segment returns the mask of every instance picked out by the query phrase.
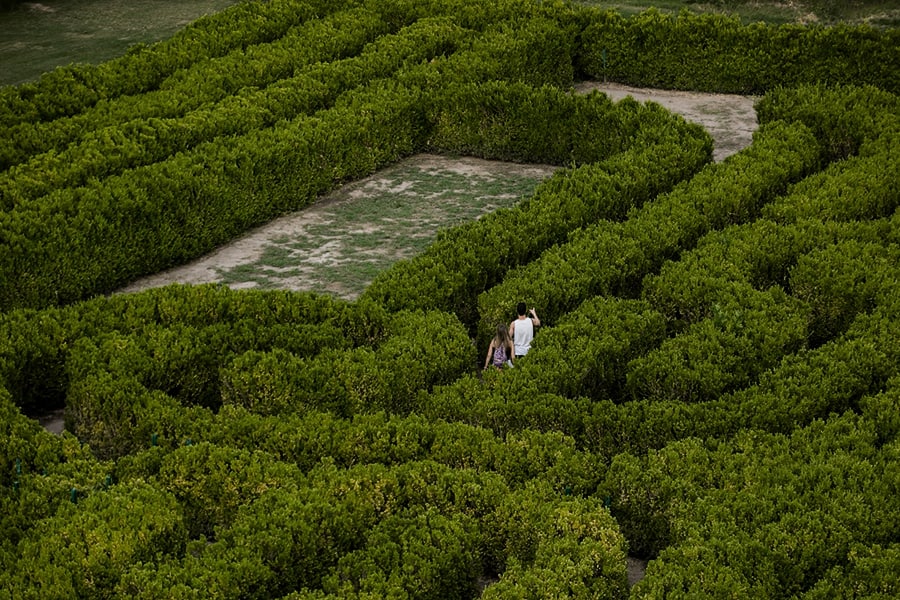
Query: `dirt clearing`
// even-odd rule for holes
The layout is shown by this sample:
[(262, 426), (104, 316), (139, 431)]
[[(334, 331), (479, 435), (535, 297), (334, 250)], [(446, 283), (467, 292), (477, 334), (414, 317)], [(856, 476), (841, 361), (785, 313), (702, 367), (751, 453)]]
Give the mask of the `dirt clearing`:
[(478, 218), (482, 215), (513, 204), (532, 194), (537, 184), (558, 168), (550, 165), (517, 164), (466, 157), (456, 158), (420, 153), (371, 176), (343, 186), (303, 210), (277, 219), (189, 264), (138, 280), (120, 291), (131, 292), (172, 283), (223, 283), (233, 288), (287, 289), (330, 293), (350, 301), (358, 296), (378, 273), (397, 261), (420, 253), (434, 240), (438, 230)]
[(576, 86), (576, 92), (585, 93), (598, 89), (617, 101), (629, 95), (640, 102), (651, 101), (656, 102), (675, 114), (683, 116), (686, 120), (700, 124), (709, 132), (714, 141), (714, 160), (719, 162), (750, 144), (752, 140), (752, 135), (758, 126), (754, 105), (757, 97), (725, 94), (710, 94), (694, 92), (635, 88), (623, 85), (611, 83), (583, 82)]

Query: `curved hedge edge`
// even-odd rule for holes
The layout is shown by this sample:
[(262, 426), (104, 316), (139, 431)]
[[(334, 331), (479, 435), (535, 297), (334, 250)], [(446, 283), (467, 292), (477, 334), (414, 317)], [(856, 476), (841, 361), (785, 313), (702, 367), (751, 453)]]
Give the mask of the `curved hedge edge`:
[[(555, 176), (539, 187), (533, 196), (511, 209), (498, 211), (477, 221), (445, 231), (424, 253), (413, 259), (400, 262), (378, 276), (362, 296), (381, 303), (390, 311), (407, 307), (427, 308), (434, 307), (453, 312), (471, 328), (477, 323), (474, 311), (478, 294), (496, 284), (512, 268), (533, 259), (545, 249), (563, 240), (574, 229), (602, 218), (622, 218), (627, 211), (691, 176), (710, 160), (711, 148), (709, 135), (675, 118), (674, 124), (651, 121), (646, 129), (636, 133), (634, 146), (599, 163), (586, 165)], [(622, 119), (634, 108), (630, 102), (616, 106)], [(587, 97), (586, 102), (608, 102), (603, 95), (596, 100)]]
[(777, 87), (767, 92), (755, 105), (758, 120), (761, 125), (777, 120), (788, 121), (801, 121), (809, 127), (824, 146), (828, 161), (846, 158), (855, 154), (867, 140), (875, 140), (886, 132), (900, 130), (900, 96), (871, 86), (861, 85), (828, 85), (819, 83), (803, 85), (793, 88)]
[(651, 202), (631, 208), (628, 219), (620, 223), (602, 221), (572, 234), (568, 242), (550, 248), (535, 260), (509, 272), (502, 282), (479, 296), (479, 341), (485, 346), (490, 333), (520, 298), (538, 309), (543, 323), (551, 325), (560, 317), (594, 295), (635, 296), (644, 277), (659, 268), (666, 260), (691, 247), (706, 232), (755, 217), (763, 205), (785, 190), (787, 185), (814, 170), (819, 164), (820, 148), (804, 125), (774, 124), (757, 132), (754, 143), (721, 163), (708, 165), (689, 180)]

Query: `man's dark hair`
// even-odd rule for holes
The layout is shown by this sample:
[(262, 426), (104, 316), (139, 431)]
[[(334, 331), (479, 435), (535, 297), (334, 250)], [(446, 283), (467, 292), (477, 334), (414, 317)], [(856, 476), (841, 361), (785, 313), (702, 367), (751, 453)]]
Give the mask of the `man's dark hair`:
[(519, 302), (517, 305), (517, 314), (521, 316), (522, 316), (526, 315), (527, 311), (526, 304), (525, 302)]

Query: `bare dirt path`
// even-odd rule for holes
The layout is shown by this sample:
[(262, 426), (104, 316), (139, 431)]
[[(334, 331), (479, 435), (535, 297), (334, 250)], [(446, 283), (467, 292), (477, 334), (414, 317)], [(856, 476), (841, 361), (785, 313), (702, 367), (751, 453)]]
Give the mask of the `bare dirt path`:
[[(434, 237), (437, 230), (516, 202), (553, 171), (553, 167), (420, 154), (362, 180), (343, 186), (301, 211), (281, 217), (188, 264), (134, 281), (120, 292), (133, 292), (174, 283), (224, 283), (234, 288), (255, 287), (327, 292), (349, 300), (358, 296), (378, 271), (423, 249)], [(714, 140), (714, 160), (720, 161), (750, 144), (757, 123), (753, 97), (633, 88), (613, 83), (585, 82), (575, 86), (578, 93), (600, 90), (616, 101), (629, 95), (642, 102), (652, 101), (705, 127)]]
[(326, 292), (350, 301), (358, 296), (378, 273), (397, 261), (420, 253), (432, 242), (440, 229), (472, 220), (529, 196), (537, 184), (558, 168), (550, 165), (518, 164), (472, 158), (420, 154), (408, 158), (369, 177), (344, 185), (302, 210), (277, 219), (191, 263), (138, 280), (120, 291), (129, 292), (174, 283), (224, 283), (235, 289), (255, 288)]
[(627, 96), (631, 96), (640, 102), (651, 101), (658, 103), (674, 113), (679, 114), (689, 121), (702, 125), (710, 134), (714, 141), (714, 160), (718, 162), (749, 145), (752, 140), (752, 135), (758, 125), (755, 111), (753, 105), (758, 98), (749, 96), (635, 88), (614, 83), (582, 82), (576, 86), (576, 92), (585, 93), (596, 89), (605, 93), (612, 99), (617, 101)]

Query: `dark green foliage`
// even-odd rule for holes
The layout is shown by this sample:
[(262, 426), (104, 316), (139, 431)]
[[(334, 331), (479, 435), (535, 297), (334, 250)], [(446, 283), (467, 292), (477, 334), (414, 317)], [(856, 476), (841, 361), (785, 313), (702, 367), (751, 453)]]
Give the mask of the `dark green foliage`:
[[(82, 185), (92, 178), (102, 178), (126, 169), (161, 160), (220, 135), (233, 135), (269, 126), (280, 120), (325, 107), (346, 84), (338, 77), (322, 82), (322, 62), (339, 74), (346, 63), (374, 66), (377, 61), (359, 54), (366, 44), (390, 32), (376, 14), (356, 9), (301, 23), (275, 41), (235, 49), (224, 56), (197, 62), (175, 72), (152, 92), (107, 99), (72, 116), (48, 121), (24, 123), (10, 130), (1, 150), (5, 168), (17, 165), (4, 179), (3, 199), (5, 208), (61, 187)], [(29, 181), (36, 173), (43, 173), (44, 182)]]
[(215, 527), (230, 525), (241, 506), (250, 502), (270, 488), (287, 486), (292, 487), (300, 484), (303, 478), (296, 468), (262, 453), (215, 446), (207, 442), (181, 447), (165, 457), (161, 463), (157, 478), (161, 487), (173, 495), (181, 505), (191, 537), (196, 537), (202, 534), (210, 536)]
[(777, 87), (768, 91), (756, 105), (759, 123), (763, 124), (777, 120), (792, 121), (799, 120), (810, 128), (823, 145), (830, 159), (846, 158), (860, 152), (863, 145), (867, 143), (877, 147), (882, 144), (881, 137), (887, 135), (886, 141), (896, 136), (898, 128), (898, 115), (900, 111), (900, 100), (896, 93), (871, 85), (843, 85), (838, 81), (828, 85), (812, 82), (805, 85)]
[[(732, 440), (707, 449), (692, 440), (671, 445), (666, 451), (647, 455), (640, 486), (613, 500), (613, 513), (653, 515), (667, 524), (676, 544), (660, 554), (657, 574), (652, 573), (640, 584), (642, 593), (657, 594), (684, 586), (698, 594), (710, 594), (715, 586), (725, 584), (752, 594), (765, 593), (784, 598), (808, 588), (825, 575), (829, 564), (843, 563), (862, 539), (878, 545), (893, 537), (895, 528), (886, 518), (897, 506), (893, 492), (896, 482), (885, 456), (878, 456), (872, 442), (871, 424), (851, 414), (825, 422), (817, 421), (787, 437), (748, 432)], [(698, 558), (712, 572), (722, 577), (697, 578)], [(715, 463), (729, 466), (710, 478), (710, 467)], [(610, 472), (617, 478), (627, 472), (614, 464)]]
[(398, 515), (387, 516), (367, 534), (364, 548), (342, 555), (333, 571), (321, 582), (324, 593), (343, 598), (365, 597), (369, 595), (390, 596), (403, 591), (418, 598), (433, 600), (470, 598), (475, 590), (475, 579), (481, 569), (476, 548), (477, 537), (475, 523), (467, 519), (450, 519), (435, 511), (427, 510), (414, 516)]
[[(154, 434), (160, 444), (179, 446), (185, 438), (197, 439), (212, 409), (221, 404), (220, 371), (235, 357), (250, 351), (265, 352), (275, 348), (300, 356), (312, 357), (326, 350), (376, 345), (383, 336), (387, 315), (377, 307), (364, 304), (350, 305), (332, 298), (311, 294), (236, 292), (217, 286), (176, 286), (130, 295), (96, 300), (73, 307), (46, 311), (33, 320), (31, 310), (3, 314), (2, 325), (10, 334), (0, 353), (7, 388), (21, 405), (38, 412), (61, 407), (65, 397), (67, 425), (104, 456), (120, 455), (148, 445)], [(163, 416), (170, 411), (180, 412), (183, 406), (190, 406), (191, 416)]]
[(768, 292), (757, 292), (748, 286), (736, 284), (729, 287), (727, 293), (735, 296), (720, 299), (712, 308), (712, 317), (690, 326), (684, 332), (663, 342), (660, 347), (633, 361), (627, 367), (627, 387), (632, 397), (689, 402), (714, 400), (727, 391), (742, 388), (752, 383), (760, 373), (775, 366), (782, 357), (803, 348), (807, 340), (807, 317), (804, 307), (778, 289)]
[(859, 543), (853, 545), (847, 556), (847, 565), (833, 568), (802, 597), (812, 600), (840, 597), (889, 597), (900, 594), (900, 580), (897, 575), (900, 571), (900, 548), (895, 544), (884, 545)]
[(141, 94), (153, 90), (174, 73), (244, 47), (277, 40), (296, 24), (345, 8), (345, 2), (280, 0), (266, 3), (252, 2), (240, 3), (222, 12), (199, 19), (166, 40), (152, 45), (137, 45), (121, 57), (98, 65), (70, 65), (46, 74), (38, 82), (3, 89), (2, 127), (8, 127), (20, 123), (55, 119), (64, 116), (80, 113), (102, 99)]
[(567, 243), (550, 248), (538, 258), (510, 273), (502, 282), (479, 297), (482, 335), (491, 330), (490, 323), (495, 321), (521, 298), (527, 298), (529, 305), (541, 307), (542, 320), (550, 325), (561, 315), (574, 309), (584, 300), (598, 294), (631, 296), (643, 277), (657, 269), (665, 260), (690, 247), (708, 231), (751, 219), (758, 214), (759, 208), (786, 188), (788, 184), (814, 169), (818, 161), (818, 146), (804, 126), (790, 129), (779, 126), (759, 133), (751, 146), (723, 163), (710, 165), (687, 181), (643, 207), (638, 204), (631, 210), (630, 218), (620, 224), (602, 221), (571, 234)]
[(223, 402), (237, 404), (262, 414), (273, 414), (323, 410), (348, 418), (356, 413), (382, 410), (404, 414), (414, 410), (418, 392), (430, 390), (434, 386), (452, 381), (475, 364), (474, 350), (465, 331), (453, 316), (445, 313), (410, 313), (396, 313), (387, 325), (386, 338), (378, 348), (358, 348), (342, 352), (335, 350), (320, 353), (308, 359), (279, 350), (269, 353), (251, 352), (240, 357), (223, 372)]
[(624, 560), (625, 549), (608, 512), (599, 499), (555, 499), (546, 488), (535, 486), (508, 496), (498, 509), (490, 536), (496, 538), (497, 553), (504, 558), (506, 568), (499, 583), (485, 590), (484, 597), (491, 598), (551, 597), (562, 596), (578, 598), (602, 597), (607, 598), (623, 597), (627, 592), (627, 579)]
[[(895, 90), (894, 32), (855, 28), (741, 26), (724, 17), (664, 17), (653, 11), (631, 18), (553, 3), (389, 0), (331, 3), (247, 2), (164, 43), (96, 67), (73, 67), (3, 94), (4, 160), (75, 141), (60, 157), (42, 154), (1, 176), (5, 207), (0, 226), (0, 597), (257, 598), (622, 598), (629, 594), (625, 553), (654, 559), (634, 596), (813, 598), (896, 594), (900, 521), (898, 228), (896, 95), (871, 87), (850, 87), (861, 80)], [(220, 286), (172, 286), (133, 295), (94, 296), (135, 276), (185, 260), (275, 215), (306, 205), (328, 188), (427, 149), (568, 166), (516, 206), (443, 233), (429, 251), (384, 273), (361, 301), (351, 303), (313, 294), (229, 290)], [(710, 136), (655, 105), (569, 93), (575, 73), (603, 74), (616, 68), (621, 81), (738, 91), (810, 83), (771, 91), (758, 104), (763, 127), (749, 149), (712, 166)], [(519, 299), (537, 307), (543, 320), (531, 352), (512, 369), (476, 372), (488, 327), (508, 322)], [(24, 415), (66, 406), (66, 433), (52, 436)], [(71, 163), (73, 170), (32, 182), (33, 173)]]
[(152, 562), (164, 555), (183, 551), (187, 538), (187, 532), (178, 506), (173, 496), (142, 482), (116, 485), (107, 490), (92, 494), (77, 504), (62, 505), (58, 513), (36, 525), (19, 545), (19, 564), (13, 585), (20, 597), (71, 597), (94, 598), (108, 597), (125, 571), (134, 563)]
[(858, 220), (869, 220), (892, 215), (900, 202), (900, 134), (895, 124), (893, 129), (884, 132), (875, 139), (867, 141), (859, 147), (860, 154), (832, 164), (830, 168), (797, 184), (786, 199), (776, 201), (763, 208), (763, 215), (780, 223), (790, 223), (803, 219), (844, 222)]
[(596, 296), (569, 313), (554, 326), (537, 337), (533, 350), (505, 379), (502, 389), (507, 394), (525, 398), (522, 389), (532, 393), (555, 393), (571, 398), (582, 396), (598, 399), (619, 398), (624, 393), (626, 368), (630, 359), (644, 354), (659, 344), (665, 337), (665, 320), (646, 303)]
[(862, 244), (852, 239), (803, 255), (791, 271), (790, 288), (793, 294), (810, 305), (810, 343), (814, 345), (833, 338), (846, 330), (857, 315), (869, 312), (874, 309), (878, 292), (897, 279), (897, 249), (872, 243)]
[(898, 31), (876, 29), (867, 25), (805, 26), (795, 24), (769, 25), (759, 22), (743, 26), (739, 18), (715, 13), (668, 15), (652, 9), (627, 18), (613, 11), (594, 8), (582, 17), (586, 24), (582, 37), (578, 65), (588, 78), (617, 81), (635, 86), (698, 90), (723, 93), (760, 94), (779, 86), (792, 87), (804, 84), (828, 84), (873, 85), (894, 93), (900, 91), (900, 79), (894, 67), (898, 60)]
[[(0, 215), (8, 251), (0, 271), (17, 286), (0, 286), (0, 307), (43, 306), (68, 302), (111, 289), (132, 278), (199, 255), (252, 226), (292, 209), (302, 208), (341, 181), (358, 178), (424, 147), (432, 124), (421, 106), (433, 92), (395, 79), (376, 79), (392, 70), (383, 66), (384, 56), (395, 57), (394, 47), (383, 43), (370, 50), (360, 66), (373, 65), (365, 75), (346, 72), (354, 77), (340, 96), (334, 91), (328, 108), (311, 115), (284, 114), (235, 131), (228, 111), (221, 113), (222, 121), (235, 136), (223, 135), (157, 162), (93, 182), (85, 188), (59, 188), (32, 204)], [(548, 39), (560, 44), (564, 33), (550, 21), (532, 26), (529, 20), (522, 25), (503, 27), (488, 33), (466, 58), (448, 70), (478, 64), (482, 74), (474, 81), (498, 78), (520, 80), (519, 74), (528, 74), (527, 82), (540, 84), (558, 76), (558, 65), (570, 65), (564, 48), (538, 72), (527, 64), (517, 66), (514, 60), (538, 55)], [(459, 31), (436, 21), (433, 28), (442, 33), (423, 48), (408, 48), (423, 59), (447, 48)], [(334, 82), (339, 70), (319, 73), (320, 81)], [(35, 226), (49, 212), (55, 225)], [(502, 61), (484, 61), (502, 47)], [(426, 65), (439, 75), (442, 61)], [(419, 27), (410, 27), (413, 39)], [(511, 63), (511, 72), (502, 72)]]
[(59, 452), (59, 440), (45, 431), (32, 419), (27, 418), (13, 401), (8, 391), (0, 386), (0, 427), (2, 446), (0, 446), (0, 484), (9, 487), (21, 474), (45, 467), (48, 459), (55, 462), (55, 457)]

